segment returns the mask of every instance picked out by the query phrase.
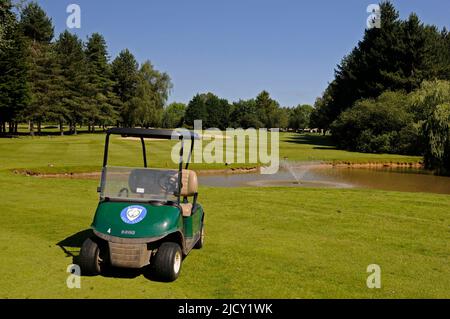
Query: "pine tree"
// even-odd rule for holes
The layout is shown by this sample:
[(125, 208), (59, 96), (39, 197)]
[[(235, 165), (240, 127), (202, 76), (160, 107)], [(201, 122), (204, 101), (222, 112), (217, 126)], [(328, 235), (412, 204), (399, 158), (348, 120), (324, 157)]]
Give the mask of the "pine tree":
[[(45, 51), (46, 54), (43, 59), (43, 63), (41, 65), (41, 74), (47, 74), (47, 76), (44, 80), (40, 82), (42, 85), (42, 93), (41, 100), (45, 108), (45, 120), (54, 121), (60, 124), (60, 132), (63, 136), (63, 124), (66, 120), (70, 110), (67, 107), (63, 102), (64, 94), (64, 89), (63, 85), (65, 80), (62, 69), (60, 64), (58, 55), (56, 51), (55, 44), (51, 44), (48, 50)], [(37, 131), (40, 131), (39, 126)]]
[(24, 112), (24, 119), (29, 120), (30, 126), (30, 134), (34, 136), (34, 123), (38, 122), (38, 132), (40, 133), (41, 124), (46, 118), (46, 113), (51, 106), (48, 104), (49, 84), (53, 71), (47, 67), (52, 63), (48, 60), (51, 56), (49, 51), (51, 50), (50, 42), (53, 37), (53, 26), (51, 20), (37, 3), (33, 2), (27, 5), (21, 13), (20, 28), (22, 33), (27, 41), (28, 54), (27, 59), (29, 72), (28, 75), (31, 91), (31, 99)]
[(127, 49), (122, 51), (112, 63), (112, 70), (113, 78), (116, 82), (114, 88), (115, 91), (119, 97), (123, 102), (127, 102), (133, 97), (134, 97), (138, 79), (138, 64), (135, 58), (131, 52)]
[(50, 45), (46, 44), (32, 43), (28, 45), (28, 53), (27, 57), (28, 65), (28, 74), (27, 78), (29, 82), (31, 93), (31, 99), (24, 111), (24, 116), (23, 118), (29, 121), (30, 135), (34, 136), (34, 125), (36, 121), (38, 124), (38, 133), (40, 133), (40, 125), (46, 118), (46, 114), (50, 106), (48, 103), (49, 85), (49, 81), (51, 81), (53, 70), (48, 68), (52, 61), (49, 61)]
[(118, 98), (112, 90), (114, 85), (112, 78), (111, 66), (108, 63), (108, 55), (106, 42), (103, 36), (95, 32), (88, 40), (86, 44), (85, 53), (87, 61), (88, 73), (87, 93), (89, 102), (89, 107), (87, 113), (87, 119), (89, 127), (89, 131), (95, 131), (95, 124), (100, 124), (104, 126), (113, 122), (117, 116), (115, 108)]
[(4, 50), (10, 47), (12, 43), (11, 32), (16, 26), (16, 18), (12, 11), (12, 5), (11, 0), (3, 0), (0, 4), (0, 54)]
[(443, 74), (442, 78), (443, 78), (450, 81), (450, 32), (444, 29), (443, 32), (442, 38), (444, 42), (443, 49), (442, 47), (443, 54), (445, 57), (443, 60), (444, 67)]
[(429, 59), (428, 64), (433, 70), (432, 74), (431, 79), (436, 78), (446, 80), (450, 80), (450, 34), (448, 30), (444, 27), (442, 31), (437, 35), (436, 29), (434, 28), (428, 32), (427, 41), (428, 50), (435, 53), (429, 55)]
[(416, 14), (411, 14), (408, 20), (404, 21), (402, 25), (403, 33), (403, 50), (402, 55), (398, 58), (402, 66), (401, 70), (405, 80), (404, 85), (400, 88), (405, 90), (411, 92), (420, 87), (421, 82), (425, 79), (437, 77), (439, 72), (440, 62), (436, 61), (434, 57), (436, 56), (438, 48), (435, 44), (440, 42), (440, 35), (436, 27), (432, 26), (425, 26), (420, 21)]
[(54, 28), (52, 24), (52, 20), (48, 17), (43, 9), (35, 2), (31, 2), (25, 6), (21, 14), (21, 20), (20, 22), (22, 30), (24, 36), (34, 41), (34, 42), (49, 43), (53, 39), (54, 33)]
[(29, 89), (27, 81), (26, 46), (17, 24), (16, 18), (12, 11), (12, 5), (10, 1), (3, 1), (0, 6), (0, 22), (1, 28), (0, 33), (1, 37), (0, 42), (0, 133), (6, 133), (6, 122), (9, 122), (9, 133), (17, 133), (17, 124), (23, 111), (29, 100)]
[(275, 100), (271, 99), (270, 94), (266, 91), (262, 91), (256, 98), (256, 106), (258, 110), (259, 116), (260, 121), (263, 123), (266, 128), (273, 128), (278, 126), (277, 119), (278, 115), (277, 112), (280, 105)]
[[(326, 128), (345, 110), (352, 107), (357, 100), (371, 98), (375, 98), (387, 90), (411, 92), (419, 87), (423, 80), (438, 78), (445, 79), (448, 75), (450, 60), (448, 47), (445, 43), (445, 32), (439, 32), (436, 27), (423, 24), (414, 13), (406, 21), (400, 21), (398, 12), (390, 2), (384, 2), (380, 5), (381, 11), (381, 27), (366, 30), (364, 37), (352, 51), (349, 55), (344, 58), (335, 72), (335, 78), (328, 87), (322, 100), (320, 119), (325, 122), (320, 125)], [(312, 119), (317, 119), (319, 113), (315, 112)]]
[[(59, 37), (55, 44), (56, 55), (59, 66), (61, 70), (61, 84), (60, 89), (61, 93), (58, 106), (67, 111), (65, 118), (69, 125), (70, 130), (73, 134), (77, 134), (77, 124), (81, 124), (85, 119), (89, 110), (89, 101), (86, 96), (88, 89), (87, 82), (87, 67), (86, 58), (83, 49), (83, 42), (76, 36), (65, 30)], [(61, 120), (60, 125), (62, 134), (63, 134), (62, 127), (63, 122)]]
[(400, 67), (398, 58), (402, 53), (403, 49), (400, 42), (401, 36), (401, 26), (398, 13), (391, 3), (387, 2), (380, 5), (381, 13), (381, 27), (366, 30), (363, 40), (352, 51), (348, 56), (346, 56), (336, 70), (335, 80), (331, 83), (328, 92), (332, 97), (328, 100), (328, 118), (333, 120), (344, 110), (352, 106), (355, 101), (363, 98), (376, 97), (388, 88), (394, 89), (398, 89), (399, 73)]
[(120, 53), (112, 63), (112, 78), (115, 83), (113, 88), (114, 92), (120, 99), (120, 108), (118, 111), (120, 115), (123, 125), (127, 126), (131, 126), (134, 118), (135, 118), (134, 111), (135, 103), (131, 100), (136, 97), (136, 90), (139, 78), (138, 75), (138, 64), (132, 53), (127, 48)]

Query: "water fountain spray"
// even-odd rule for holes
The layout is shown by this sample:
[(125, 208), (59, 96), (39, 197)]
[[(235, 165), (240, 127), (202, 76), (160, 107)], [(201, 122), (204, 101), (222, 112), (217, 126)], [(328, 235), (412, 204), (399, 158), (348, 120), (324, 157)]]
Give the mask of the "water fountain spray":
[(281, 162), (281, 167), (285, 169), (294, 177), (295, 181), (295, 182), (292, 183), (296, 185), (301, 185), (304, 178), (307, 172), (313, 167), (318, 164), (315, 162), (295, 162), (289, 161), (287, 157), (285, 157)]

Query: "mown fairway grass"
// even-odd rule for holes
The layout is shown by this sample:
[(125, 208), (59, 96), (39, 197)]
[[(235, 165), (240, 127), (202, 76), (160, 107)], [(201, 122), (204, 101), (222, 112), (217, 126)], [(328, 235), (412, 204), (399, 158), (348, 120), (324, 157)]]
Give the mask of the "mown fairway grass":
[[(44, 167), (51, 163), (56, 168), (95, 168), (101, 164), (102, 135), (78, 137), (0, 140), (0, 288), (0, 298), (325, 298), (405, 298), (450, 298), (450, 231), (450, 195), (390, 192), (351, 189), (255, 188), (201, 188), (199, 199), (206, 211), (207, 235), (204, 249), (192, 252), (185, 260), (180, 278), (174, 283), (160, 283), (149, 280), (142, 275), (126, 272), (121, 277), (82, 277), (82, 289), (68, 289), (66, 285), (67, 266), (72, 263), (72, 257), (56, 244), (89, 227), (98, 199), (95, 191), (98, 181), (78, 179), (52, 179), (13, 174), (9, 169)], [(112, 152), (118, 159), (118, 164), (139, 165), (141, 159), (127, 158), (126, 151), (138, 151), (131, 141), (119, 140), (119, 146)], [(382, 271), (382, 288), (373, 290), (366, 288), (367, 265), (380, 264)], [(335, 153), (342, 158), (345, 154), (335, 150), (314, 149), (318, 157), (321, 151), (327, 156)], [(153, 149), (160, 157), (168, 147), (157, 141)], [(66, 245), (65, 249), (75, 255), (79, 248)], [(309, 149), (307, 145), (291, 143), (303, 149)], [(164, 159), (158, 157), (157, 163), (164, 167)], [(294, 148), (289, 147), (287, 153), (294, 154)]]
[[(0, 169), (28, 169), (32, 171), (45, 173), (74, 172), (84, 172), (99, 171), (101, 167), (103, 158), (104, 134), (82, 134), (77, 136), (69, 136), (23, 137), (15, 139), (0, 139)], [(280, 133), (280, 158), (295, 161), (317, 161), (336, 162), (371, 163), (396, 162), (409, 163), (421, 161), (420, 157), (383, 154), (368, 154), (336, 150), (331, 144), (328, 137), (316, 135), (302, 135), (290, 133)], [(133, 140), (125, 140), (114, 135), (111, 140), (109, 165), (142, 166), (141, 146), (139, 141)], [(147, 143), (148, 148), (149, 164), (154, 167), (176, 167), (171, 160), (171, 150), (175, 142), (169, 141), (152, 141)], [(254, 166), (258, 164), (235, 164), (228, 166), (221, 164), (215, 163), (211, 164), (193, 164), (192, 169), (222, 169), (230, 167)], [(211, 141), (204, 141), (205, 146)]]

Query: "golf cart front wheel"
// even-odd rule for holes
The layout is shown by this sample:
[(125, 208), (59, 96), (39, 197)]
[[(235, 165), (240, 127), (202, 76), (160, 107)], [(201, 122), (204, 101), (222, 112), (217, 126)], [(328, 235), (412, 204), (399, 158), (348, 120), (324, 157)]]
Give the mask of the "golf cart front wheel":
[(92, 238), (88, 238), (83, 242), (80, 252), (79, 259), (78, 263), (81, 269), (81, 274), (88, 276), (93, 276), (97, 275), (101, 273), (102, 264), (104, 260), (103, 260), (100, 247)]
[(156, 254), (151, 261), (151, 265), (154, 277), (159, 280), (165, 282), (170, 282), (175, 281), (178, 277), (181, 270), (182, 259), (182, 252), (180, 247), (177, 243), (171, 242), (165, 242), (160, 245)]

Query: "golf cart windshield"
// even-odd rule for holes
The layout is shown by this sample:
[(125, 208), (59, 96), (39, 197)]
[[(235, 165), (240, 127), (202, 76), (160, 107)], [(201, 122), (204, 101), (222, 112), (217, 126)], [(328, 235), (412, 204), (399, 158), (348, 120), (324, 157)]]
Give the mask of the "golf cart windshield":
[(100, 191), (101, 198), (106, 199), (132, 201), (176, 201), (178, 189), (178, 170), (165, 170), (141, 168), (111, 167), (104, 167), (102, 173), (102, 181)]

